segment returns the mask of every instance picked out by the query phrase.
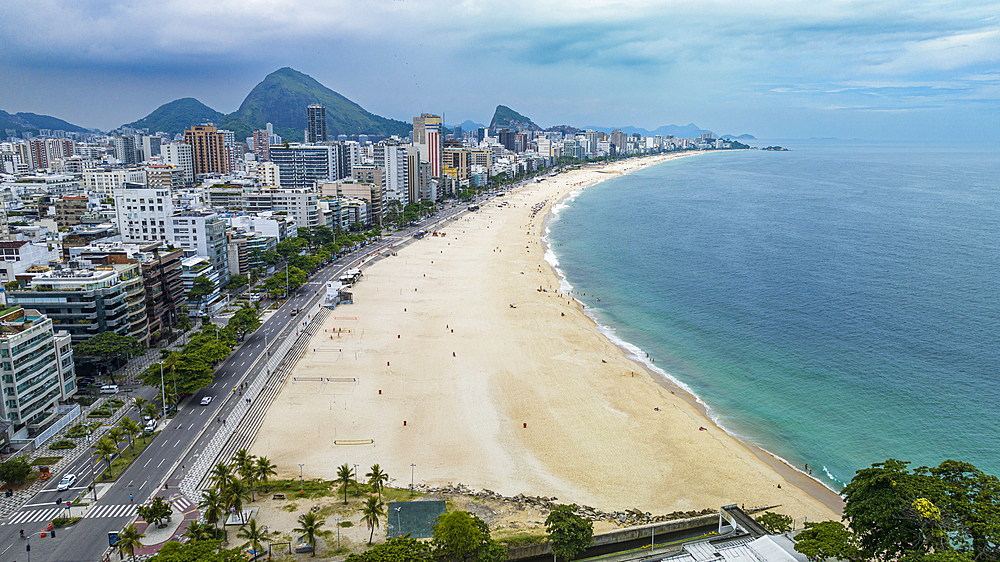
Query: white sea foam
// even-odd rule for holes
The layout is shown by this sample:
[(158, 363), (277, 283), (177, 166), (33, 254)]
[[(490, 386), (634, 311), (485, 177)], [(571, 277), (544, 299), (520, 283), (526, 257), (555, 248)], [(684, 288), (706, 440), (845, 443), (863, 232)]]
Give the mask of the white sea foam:
[[(566, 278), (565, 274), (559, 267), (559, 260), (550, 242), (551, 229), (550, 221), (558, 220), (560, 213), (589, 186), (601, 183), (603, 179), (595, 183), (575, 189), (554, 205), (545, 218), (542, 241), (545, 248), (544, 259), (552, 268), (559, 280), (560, 290), (570, 296), (579, 303), (585, 315), (595, 322), (596, 329), (617, 347), (625, 352), (627, 357), (643, 365), (650, 371), (689, 394), (701, 406), (712, 423), (734, 438), (758, 448), (795, 471), (814, 480), (834, 493), (840, 493), (827, 482), (809, 474), (784, 458), (769, 451), (752, 439), (734, 432), (721, 423), (721, 417), (685, 383), (655, 365), (641, 348), (617, 336), (613, 327), (601, 323), (594, 310), (572, 294), (573, 287)], [(846, 483), (832, 475), (824, 465), (823, 471), (829, 479), (843, 487)]]

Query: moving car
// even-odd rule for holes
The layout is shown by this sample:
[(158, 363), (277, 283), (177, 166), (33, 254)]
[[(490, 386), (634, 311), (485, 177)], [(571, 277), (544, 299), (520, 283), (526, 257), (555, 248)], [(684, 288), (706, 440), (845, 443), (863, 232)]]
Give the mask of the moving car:
[(68, 490), (76, 481), (76, 475), (71, 473), (65, 475), (62, 479), (57, 486), (57, 490), (60, 491)]
[(200, 404), (203, 406), (209, 405), (212, 402), (213, 398), (212, 396), (206, 396), (201, 399)]

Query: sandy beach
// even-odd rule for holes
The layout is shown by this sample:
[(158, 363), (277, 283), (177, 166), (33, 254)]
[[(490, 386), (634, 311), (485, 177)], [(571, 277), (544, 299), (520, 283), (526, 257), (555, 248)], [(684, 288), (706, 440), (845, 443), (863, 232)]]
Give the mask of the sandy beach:
[(552, 205), (577, 188), (675, 156), (654, 157), (573, 171), (527, 186), (488, 203), (444, 228), (445, 236), (428, 236), (365, 268), (363, 279), (354, 286), (354, 304), (339, 306), (320, 329), (272, 405), (250, 452), (271, 458), (283, 478), (298, 477), (300, 463), (306, 478), (334, 479), (339, 464), (357, 465), (362, 476), (374, 462), (388, 472), (393, 486), (406, 487), (411, 481), (433, 485), (458, 483), (511, 496), (519, 493), (549, 496), (606, 510), (633, 508), (655, 513), (712, 508), (733, 503), (749, 506), (782, 505), (777, 511), (808, 520), (839, 519), (839, 498), (819, 484), (726, 434), (709, 420), (690, 396), (655, 377), (600, 334), (576, 301), (560, 293), (558, 278), (543, 258), (542, 224)]

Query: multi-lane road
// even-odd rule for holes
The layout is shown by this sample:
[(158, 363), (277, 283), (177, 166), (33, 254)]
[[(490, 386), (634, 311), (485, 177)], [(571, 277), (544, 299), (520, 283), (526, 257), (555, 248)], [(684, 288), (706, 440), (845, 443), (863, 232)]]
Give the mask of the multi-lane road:
[[(156, 436), (141, 454), (112, 485), (100, 485), (86, 495), (89, 506), (65, 508), (66, 502), (75, 499), (93, 483), (93, 479), (104, 467), (104, 463), (87, 452), (60, 474), (52, 476), (50, 483), (17, 512), (0, 524), (0, 562), (27, 561), (26, 541), (20, 538), (21, 529), (29, 536), (43, 530), (56, 516), (84, 516), (78, 523), (57, 531), (56, 537), (31, 538), (31, 560), (54, 562), (96, 562), (102, 560), (108, 547), (108, 532), (119, 530), (135, 518), (135, 508), (162, 490), (172, 503), (176, 517), (195, 508), (195, 498), (185, 498), (175, 488), (195, 462), (231, 410), (244, 398), (232, 390), (264, 370), (269, 350), (276, 350), (281, 342), (301, 327), (303, 318), (291, 315), (292, 309), (308, 309), (325, 297), (327, 280), (334, 279), (366, 257), (407, 241), (416, 229), (432, 230), (465, 211), (465, 205), (442, 210), (430, 219), (375, 243), (366, 245), (322, 268), (302, 287), (295, 291), (282, 307), (268, 317), (216, 371), (213, 384), (182, 400), (175, 417), (158, 426)], [(140, 396), (148, 400), (157, 400), (158, 389), (143, 386), (130, 393), (131, 397)], [(60, 478), (67, 473), (74, 473), (78, 479), (70, 490), (56, 491)], [(127, 414), (135, 420), (141, 420), (141, 414), (135, 408)], [(206, 396), (214, 397), (208, 406), (200, 406), (201, 399)]]

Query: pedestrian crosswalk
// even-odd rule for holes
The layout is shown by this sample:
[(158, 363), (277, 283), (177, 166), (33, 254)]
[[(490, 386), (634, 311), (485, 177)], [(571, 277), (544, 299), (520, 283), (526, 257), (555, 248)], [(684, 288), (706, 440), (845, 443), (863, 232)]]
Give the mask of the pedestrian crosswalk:
[[(5, 522), (0, 523), (0, 525), (14, 525), (46, 521), (59, 517), (68, 517), (72, 515), (78, 516), (85, 507), (74, 507), (71, 512), (63, 507), (19, 511), (13, 515)], [(95, 505), (82, 517), (87, 518), (108, 518), (129, 517), (137, 515), (136, 504), (111, 504), (109, 505)], [(171, 502), (174, 512), (185, 513), (197, 508), (195, 504), (183, 496), (174, 498)]]
[(18, 512), (10, 517), (8, 524), (13, 525), (38, 522), (47, 521), (60, 516), (68, 516), (68, 511), (63, 507), (51, 508)]
[(119, 505), (99, 505), (93, 508), (85, 517), (88, 518), (111, 518), (127, 516), (132, 516), (136, 514), (136, 505), (128, 504), (121, 504)]

